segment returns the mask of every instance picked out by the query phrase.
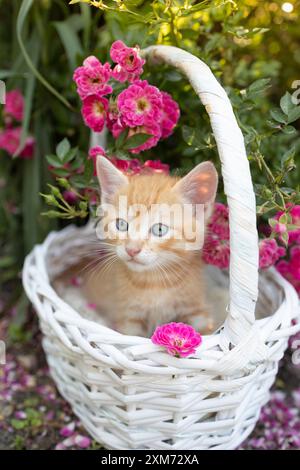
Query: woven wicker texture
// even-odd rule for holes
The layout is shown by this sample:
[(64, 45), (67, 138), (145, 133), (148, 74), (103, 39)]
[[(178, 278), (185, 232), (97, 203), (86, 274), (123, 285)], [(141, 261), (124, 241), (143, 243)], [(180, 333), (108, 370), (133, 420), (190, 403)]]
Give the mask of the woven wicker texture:
[(290, 326), (300, 315), (298, 298), (294, 288), (272, 269), (260, 279), (260, 289), (264, 290), (265, 302), (273, 306), (273, 315), (261, 320), (255, 320), (255, 306), (258, 290), (258, 253), (254, 194), (242, 136), (235, 119), (228, 97), (205, 64), (187, 52), (168, 46), (154, 46), (143, 51), (150, 63), (162, 60), (184, 72), (208, 111), (222, 164), (222, 171), (230, 212), (231, 250), (230, 283), (230, 303), (226, 323), (215, 334), (205, 337), (203, 344), (193, 358), (177, 359), (164, 352), (147, 338), (125, 336), (109, 328), (83, 318), (57, 295), (51, 286), (51, 279), (76, 261), (81, 248), (86, 242), (90, 228), (81, 229), (70, 227), (58, 233), (53, 233), (26, 258), (23, 273), (24, 287), (38, 313), (44, 337), (43, 343), (52, 375), (62, 395), (68, 400), (88, 431), (109, 449), (235, 449), (254, 428), (262, 405), (268, 400), (270, 387), (274, 381), (279, 361), (286, 347), (289, 336), (300, 329), (299, 325)]

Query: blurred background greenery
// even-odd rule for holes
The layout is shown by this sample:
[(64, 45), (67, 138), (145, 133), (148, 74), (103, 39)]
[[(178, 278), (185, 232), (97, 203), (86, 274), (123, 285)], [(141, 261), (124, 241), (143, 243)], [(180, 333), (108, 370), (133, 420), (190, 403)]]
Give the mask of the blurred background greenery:
[[(2, 308), (4, 313), (21, 294), (19, 278), (24, 255), (51, 230), (65, 223), (41, 216), (45, 208), (40, 193), (47, 192), (47, 182), (56, 183), (48, 169), (46, 155), (53, 153), (58, 142), (67, 136), (73, 147), (77, 146), (86, 154), (89, 146), (89, 132), (82, 122), (79, 103), (72, 80), (73, 70), (89, 55), (94, 54), (102, 61), (108, 60), (109, 47), (114, 40), (121, 39), (128, 45), (171, 44), (185, 49), (200, 57), (210, 66), (229, 94), (246, 139), (247, 149), (258, 198), (258, 211), (277, 209), (290, 200), (299, 201), (300, 165), (295, 165), (299, 160), (300, 138), (299, 128), (300, 106), (291, 105), (290, 95), (295, 91), (292, 87), (294, 80), (299, 80), (300, 52), (299, 1), (224, 0), (216, 1), (169, 0), (137, 1), (74, 1), (70, 4), (63, 0), (0, 0), (0, 79), (5, 81), (8, 90), (19, 87), (25, 95), (26, 109), (23, 125), (23, 139), (30, 132), (36, 139), (35, 155), (31, 161), (12, 158), (0, 150), (0, 281), (3, 294)], [(175, 71), (164, 67), (146, 68), (144, 78), (169, 92), (179, 102), (182, 113), (180, 124), (172, 137), (141, 155), (142, 159), (159, 159), (183, 173), (202, 160), (211, 159), (218, 163), (215, 145), (211, 132), (207, 115), (184, 78)], [(26, 302), (21, 298), (18, 308), (22, 311)], [(220, 187), (220, 199), (224, 198)]]

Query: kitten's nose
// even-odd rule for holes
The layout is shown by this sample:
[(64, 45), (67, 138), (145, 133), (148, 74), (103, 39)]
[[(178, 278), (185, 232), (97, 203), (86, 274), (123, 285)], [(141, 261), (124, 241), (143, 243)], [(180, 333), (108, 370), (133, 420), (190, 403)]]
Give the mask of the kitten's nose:
[(126, 247), (126, 252), (127, 252), (129, 256), (133, 257), (140, 253), (141, 252), (141, 248), (137, 247)]

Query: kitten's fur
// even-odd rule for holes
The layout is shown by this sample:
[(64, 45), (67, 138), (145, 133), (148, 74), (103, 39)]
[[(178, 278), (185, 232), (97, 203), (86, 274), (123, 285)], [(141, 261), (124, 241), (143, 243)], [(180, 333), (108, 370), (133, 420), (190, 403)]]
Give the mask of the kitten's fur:
[[(120, 239), (116, 226), (116, 216), (106, 215), (99, 223), (109, 228), (118, 237), (114, 239), (99, 240), (99, 245), (104, 253), (103, 263), (99, 268), (97, 275), (85, 277), (84, 291), (89, 300), (95, 303), (101, 312), (111, 320), (117, 330), (130, 335), (151, 335), (156, 325), (176, 321), (182, 321), (190, 324), (202, 332), (208, 332), (212, 325), (206, 304), (202, 278), (202, 264), (200, 251), (186, 250), (183, 245), (186, 240), (178, 240), (171, 236), (169, 240), (155, 236), (151, 239)], [(204, 162), (193, 169), (188, 175), (181, 179), (160, 173), (137, 175), (127, 177), (105, 158), (99, 156), (97, 160), (97, 172), (101, 190), (101, 202), (118, 205), (119, 195), (128, 196), (128, 206), (135, 204), (143, 204), (149, 207), (153, 204), (193, 203), (191, 204), (205, 204), (205, 220), (209, 216), (214, 202), (217, 186), (217, 173), (212, 163)], [(132, 258), (125, 249), (140, 251)], [(183, 227), (172, 227), (172, 229), (179, 230)]]

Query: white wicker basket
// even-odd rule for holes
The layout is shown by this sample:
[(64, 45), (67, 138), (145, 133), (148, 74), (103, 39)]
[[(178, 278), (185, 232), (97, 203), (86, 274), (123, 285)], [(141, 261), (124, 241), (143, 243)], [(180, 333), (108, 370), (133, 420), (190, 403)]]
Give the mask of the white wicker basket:
[(222, 172), (230, 213), (231, 258), (230, 267), (230, 302), (226, 324), (215, 333), (205, 338), (195, 357), (178, 359), (168, 355), (146, 338), (126, 336), (99, 324), (83, 318), (57, 295), (50, 284), (51, 277), (66, 268), (86, 239), (86, 230), (69, 227), (59, 233), (53, 233), (26, 258), (23, 273), (24, 287), (38, 313), (44, 338), (43, 343), (52, 375), (61, 393), (71, 404), (75, 413), (92, 436), (108, 448), (117, 449), (235, 449), (254, 428), (262, 405), (266, 402), (289, 336), (300, 329), (299, 325), (291, 326), (292, 319), (300, 319), (298, 297), (292, 286), (272, 269), (261, 277), (260, 284), (266, 303), (272, 308), (272, 315), (260, 320), (255, 320), (255, 309), (258, 291), (258, 254), (255, 201), (243, 139), (227, 95), (207, 66), (197, 58), (182, 50), (168, 46), (154, 46), (142, 51), (149, 61), (163, 61), (177, 68), (187, 76), (209, 115), (222, 164)]

